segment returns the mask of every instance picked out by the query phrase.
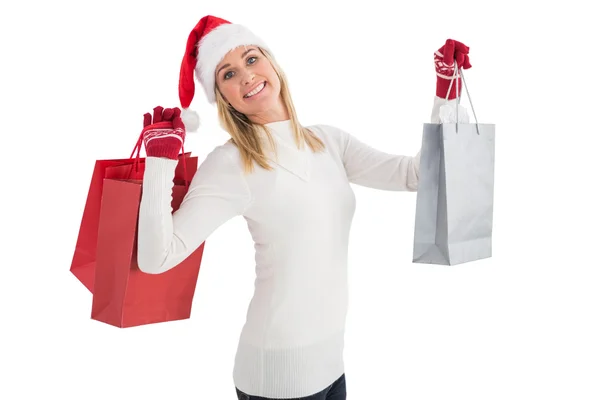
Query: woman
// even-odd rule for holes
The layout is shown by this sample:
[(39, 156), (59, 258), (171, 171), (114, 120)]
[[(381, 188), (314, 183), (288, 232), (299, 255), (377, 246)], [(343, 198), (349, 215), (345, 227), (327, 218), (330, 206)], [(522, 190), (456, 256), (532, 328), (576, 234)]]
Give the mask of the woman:
[[(139, 220), (138, 263), (144, 273), (158, 274), (175, 267), (207, 239), (214, 230), (235, 216), (244, 216), (257, 249), (255, 290), (240, 337), (233, 374), (238, 399), (286, 399), (341, 400), (346, 398), (343, 352), (347, 299), (347, 258), (349, 231), (355, 208), (355, 199), (350, 183), (386, 190), (416, 191), (419, 177), (419, 156), (392, 155), (373, 149), (340, 129), (325, 125), (304, 127), (298, 122), (285, 77), (266, 44), (246, 28), (212, 16), (205, 16), (190, 34), (180, 74), (180, 99), (184, 109), (183, 122), (179, 109), (154, 108), (154, 115), (145, 114), (144, 142), (147, 155)], [(221, 124), (231, 136), (230, 140), (214, 149), (201, 164), (179, 209), (171, 215), (171, 200), (174, 172), (187, 130), (194, 129), (188, 108), (194, 93), (194, 71), (210, 102), (216, 103)], [(447, 95), (455, 57), (459, 66), (469, 67), (466, 46), (450, 40), (435, 55), (438, 80), (434, 114)]]

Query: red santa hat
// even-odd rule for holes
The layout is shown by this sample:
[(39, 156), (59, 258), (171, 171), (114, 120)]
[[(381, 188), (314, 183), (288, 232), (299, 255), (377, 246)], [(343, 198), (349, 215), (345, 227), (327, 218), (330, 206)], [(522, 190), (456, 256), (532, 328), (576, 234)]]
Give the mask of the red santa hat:
[(247, 28), (220, 18), (209, 15), (200, 20), (189, 35), (184, 56), (181, 65), (179, 81), (179, 94), (182, 110), (182, 119), (187, 131), (196, 131), (200, 121), (197, 113), (189, 109), (195, 92), (194, 75), (203, 88), (209, 102), (214, 105), (216, 101), (214, 92), (215, 86), (215, 70), (217, 66), (228, 52), (240, 46), (247, 45), (256, 45), (272, 53), (266, 43)]

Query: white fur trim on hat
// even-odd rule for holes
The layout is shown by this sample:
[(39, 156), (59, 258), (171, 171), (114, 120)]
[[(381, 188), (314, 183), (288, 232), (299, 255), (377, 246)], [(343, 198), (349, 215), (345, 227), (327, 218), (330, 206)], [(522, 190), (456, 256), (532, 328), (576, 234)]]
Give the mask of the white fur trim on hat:
[(215, 69), (228, 52), (240, 46), (247, 45), (256, 45), (266, 50), (271, 53), (270, 49), (262, 39), (257, 36), (247, 28), (238, 24), (222, 24), (211, 31), (199, 41), (196, 68), (196, 76), (205, 91), (208, 101), (213, 105), (216, 101), (214, 92), (215, 84)]

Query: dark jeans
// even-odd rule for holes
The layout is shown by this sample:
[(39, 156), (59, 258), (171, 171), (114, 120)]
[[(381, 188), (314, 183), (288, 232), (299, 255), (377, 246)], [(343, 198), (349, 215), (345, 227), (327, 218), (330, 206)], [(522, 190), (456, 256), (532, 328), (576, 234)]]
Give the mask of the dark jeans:
[[(345, 374), (342, 374), (342, 376), (329, 386), (323, 390), (315, 394), (305, 397), (285, 400), (346, 400), (346, 391)], [(278, 400), (263, 397), (255, 396), (251, 396), (242, 392), (236, 388), (238, 400)]]

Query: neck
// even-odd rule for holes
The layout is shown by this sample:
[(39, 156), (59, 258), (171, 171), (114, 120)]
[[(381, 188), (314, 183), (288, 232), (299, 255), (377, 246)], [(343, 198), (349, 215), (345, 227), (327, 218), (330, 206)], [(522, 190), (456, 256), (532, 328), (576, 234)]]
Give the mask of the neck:
[(290, 119), (289, 114), (280, 97), (278, 102), (276, 106), (272, 108), (256, 114), (248, 115), (249, 120), (254, 123), (262, 125), (274, 122), (282, 121)]

